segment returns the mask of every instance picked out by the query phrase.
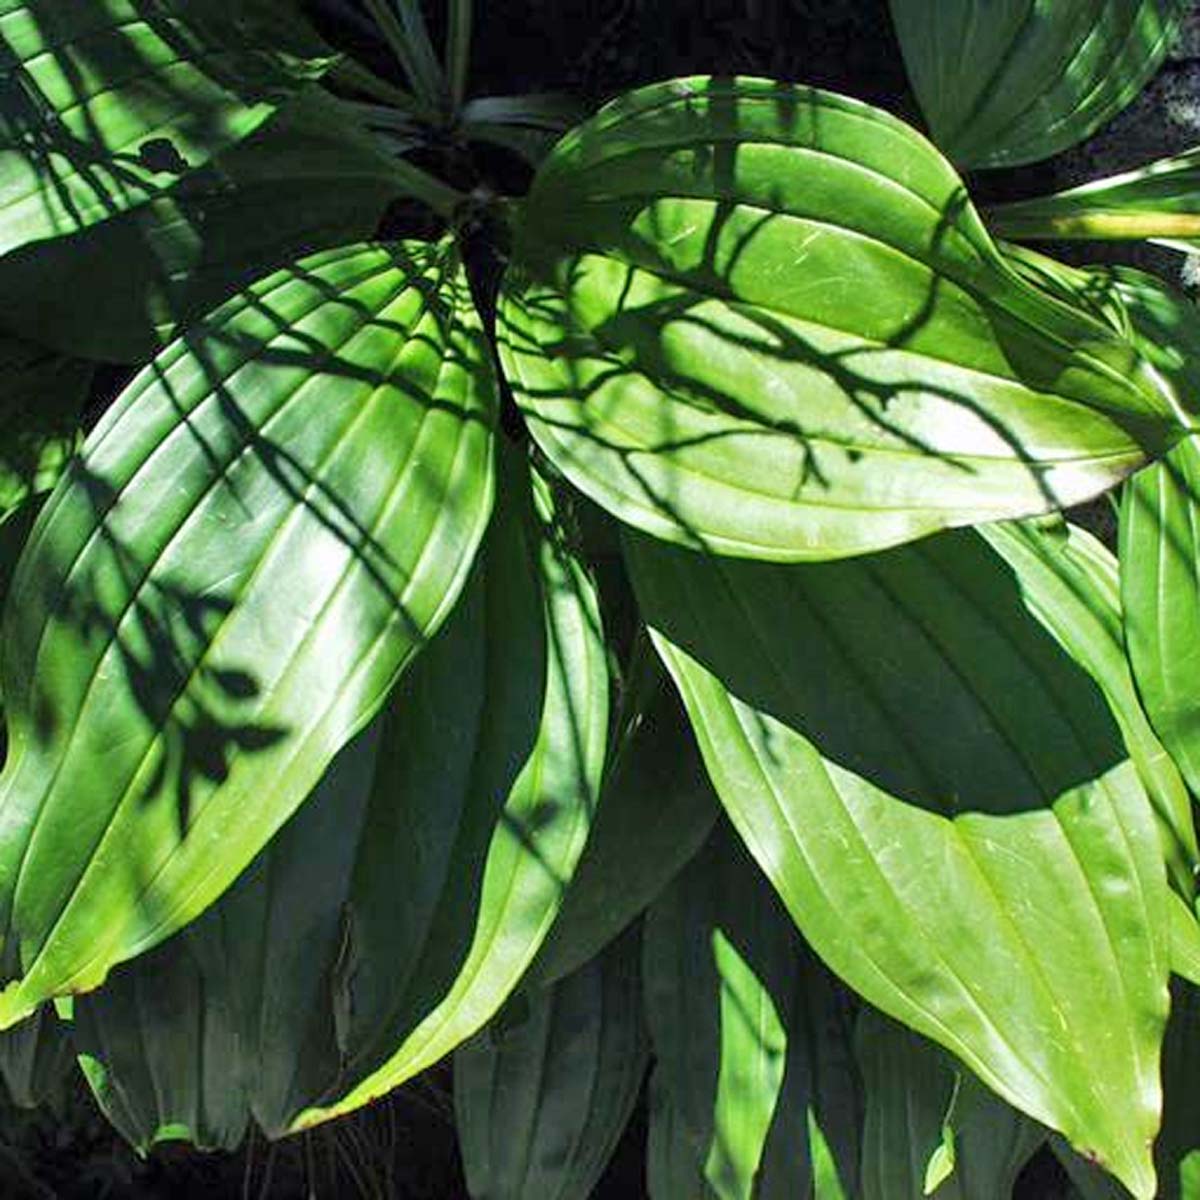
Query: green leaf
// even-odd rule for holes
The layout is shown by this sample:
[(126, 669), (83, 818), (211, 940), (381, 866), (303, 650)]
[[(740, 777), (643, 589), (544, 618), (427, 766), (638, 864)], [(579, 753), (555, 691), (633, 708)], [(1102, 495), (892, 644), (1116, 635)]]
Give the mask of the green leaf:
[(1195, 690), (1196, 671), (1200, 669), (1200, 594), (1195, 568), (1200, 554), (1200, 532), (1197, 528), (1197, 507), (1200, 485), (1200, 445), (1195, 434), (1179, 444), (1162, 462), (1136, 476), (1123, 495), (1120, 529), (1121, 589), (1126, 614), (1125, 637), (1137, 684), (1152, 723), (1194, 793), (1200, 786), (1200, 709)]
[[(531, 503), (529, 477), (508, 463), (497, 511), (473, 575), (450, 619), (395, 687), (382, 714), (340, 752), (312, 795), (222, 898), (182, 934), (116, 970), (101, 990), (76, 1000), (77, 1012), (132, 1045), (148, 1017), (120, 991), (133, 979), (145, 988), (180, 955), (200, 956), (199, 986), (227, 998), (237, 1045), (220, 1063), (193, 1061), (191, 1097), (209, 1068), (235, 1083), (259, 1126), (279, 1137), (302, 1115), (307, 1124), (329, 1114), (304, 1110), (323, 1102), (346, 1111), (382, 1094), (466, 1040), (496, 1013), (519, 981), (553, 918), (582, 848), (603, 759), (607, 688), (594, 596), (563, 546), (540, 483)], [(154, 1032), (180, 1055), (195, 1043), (185, 1005), (177, 1022), (165, 1011)], [(96, 1049), (118, 1089), (136, 1093), (147, 1066), (108, 1057)], [(188, 1124), (188, 1103), (172, 1114), (151, 1113), (171, 1124)], [(152, 1139), (157, 1125), (143, 1124), (134, 1141)]]
[[(859, 1111), (844, 998), (799, 938), (779, 900), (724, 821), (703, 850), (650, 909), (645, 923), (643, 968), (647, 1017), (658, 1062), (659, 1083), (668, 1097), (667, 1119), (679, 1125), (661, 1149), (681, 1164), (692, 1156), (695, 1174), (708, 1180), (703, 1194), (733, 1200), (795, 1197), (811, 1193), (816, 1169), (808, 1116), (823, 1134), (823, 1146), (850, 1195), (856, 1195)], [(697, 1192), (672, 1193), (651, 1189), (656, 1198)]]
[(75, 1069), (75, 1049), (69, 1025), (58, 1018), (51, 1006), (45, 1005), (19, 1025), (0, 1033), (0, 1074), (9, 1098), (18, 1107), (31, 1109), (42, 1106), (59, 1107), (66, 1093), (68, 1083)]
[(1045, 1138), (1044, 1131), (997, 1098), (929, 1041), (867, 1008), (859, 1015), (855, 1043), (858, 1061), (862, 1069), (866, 1099), (862, 1169), (862, 1200), (891, 1200), (895, 1197), (937, 1196), (938, 1200), (1011, 1200), (1017, 1175)]
[(714, 1195), (703, 1176), (704, 1146), (686, 1127), (663, 1079), (663, 1068), (656, 1064), (651, 1073), (648, 1091), (648, 1134), (646, 1168), (647, 1187), (651, 1200), (675, 1200), (679, 1197), (686, 1197), (690, 1200), (707, 1200)]
[(1172, 893), (1168, 915), (1170, 939), (1171, 963), (1173, 973), (1200, 987), (1200, 924), (1193, 909), (1177, 893)]
[(209, 0), (0, 0), (0, 256), (28, 242), (66, 235), (147, 202), (261, 125), (286, 97), (327, 68), (329, 58), (300, 56), (277, 49), (271, 30), (257, 21), (254, 6), (230, 6)]
[(937, 0), (889, 0), (909, 76), (936, 142), (953, 160), (967, 167), (1008, 166), (1047, 158), (1081, 141), (1132, 102), (1161, 64), (1189, 6), (1186, 0)]
[[(585, 844), (599, 791), (608, 727), (608, 677), (597, 595), (564, 536), (548, 489), (539, 476), (510, 468), (503, 483), (514, 500), (514, 516), (499, 525), (484, 554), (485, 593), (456, 645), (424, 669), (418, 660), (408, 695), (405, 732), (384, 737), (373, 802), (351, 889), (346, 949), (336, 980), (345, 1075), (336, 1092), (296, 1121), (304, 1127), (363, 1105), (436, 1062), (486, 1023), (523, 977), (553, 923)], [(533, 515), (522, 512), (530, 506), (528, 477), (533, 483)], [(397, 889), (396, 879), (412, 880), (409, 888)]]
[(0, 521), (32, 497), (51, 490), (82, 440), (80, 421), (93, 370), (92, 364), (50, 353), (44, 348), (0, 334)]
[(841, 557), (904, 542), (941, 528), (1055, 509), (1103, 491), (1174, 441), (1173, 400), (1124, 339), (1086, 310), (1070, 306), (1017, 278), (979, 221), (957, 174), (923, 138), (888, 114), (828, 93), (767, 81), (690, 79), (651, 87), (626, 96), (566, 136), (543, 165), (520, 212), (514, 252), (499, 301), (498, 336), (502, 365), (539, 445), (575, 485), (624, 521), (668, 540), (728, 554), (784, 561)]
[(1134, 684), (1125, 650), (1117, 560), (1097, 539), (1082, 529), (1056, 519), (1041, 523), (1032, 521), (987, 525), (978, 531), (1014, 572), (1029, 610), (1100, 687), (1121, 730), (1128, 751), (1155, 808), (1171, 878), (1182, 895), (1191, 897), (1199, 856), (1190, 797), (1175, 763), (1154, 734)]
[(310, 252), (371, 236), (389, 199), (403, 190), (388, 157), (344, 117), (336, 100), (314, 89), (291, 100), (253, 134), (188, 175), (174, 188), (95, 226), (13, 252), (0, 266), (0, 322), (10, 329), (87, 358), (144, 362), (185, 323), (265, 273)]
[(648, 703), (636, 713), (633, 728), (610, 762), (588, 843), (557, 918), (527, 979), (540, 984), (551, 983), (580, 967), (598, 953), (643, 911), (703, 845), (720, 810), (677, 696), (655, 658), (651, 667), (655, 674)]
[[(1154, 1150), (1160, 1181), (1159, 1200), (1197, 1200), (1197, 1163), (1200, 1158), (1200, 1114), (1196, 1101), (1195, 1080), (1200, 1067), (1200, 993), (1191, 985), (1175, 981), (1172, 987), (1172, 1010), (1163, 1045), (1164, 1120)], [(1129, 1195), (1118, 1183), (1055, 1139), (1051, 1145), (1084, 1200), (1123, 1200)]]
[(205, 960), (218, 952), (211, 925), (183, 931), (148, 956), (114, 970), (101, 993), (75, 1000), (74, 1035), (83, 1072), (103, 1113), (123, 1137), (143, 1154), (160, 1141), (187, 1140), (205, 1149), (236, 1149), (247, 1131), (249, 1115), (240, 1072), (240, 1046), (229, 983), (204, 970)]
[(634, 1107), (645, 1071), (648, 1045), (641, 1011), (640, 942), (636, 927), (551, 988), (530, 993), (528, 1019), (512, 1029), (484, 1031), (454, 1054), (454, 1086), (456, 1124), (470, 1195), (491, 1200), (587, 1200), (605, 1169)]
[(113, 964), (140, 953), (195, 917), (223, 891), (313, 787), (338, 749), (376, 713), (399, 675), (447, 614), (463, 585), (491, 508), (495, 385), (461, 265), (451, 245), (341, 248), (264, 279), (171, 345), (124, 389), (44, 508), (23, 554), (5, 609), (2, 676), (12, 744), (0, 785), (0, 913), (6, 975), (16, 979), (0, 998), (0, 1022), (10, 1024), (48, 996), (96, 987)]
[(728, 813), (810, 944), (838, 974), (875, 1006), (950, 1049), (995, 1092), (1092, 1153), (1142, 1197), (1153, 1195), (1154, 1174), (1147, 1150), (1159, 1122), (1158, 1049), (1166, 1014), (1168, 892), (1154, 815), (1099, 691), (1027, 610), (1016, 578), (975, 534), (963, 530), (883, 554), (842, 563), (788, 567), (700, 556), (641, 536), (627, 537), (627, 555), (644, 616), (684, 698), (710, 775)]
[(988, 223), (1000, 236), (1016, 238), (1118, 240), (1147, 239), (1193, 253), (1200, 239), (1200, 148), (1195, 148), (1136, 169), (1047, 196), (998, 205), (988, 211)]

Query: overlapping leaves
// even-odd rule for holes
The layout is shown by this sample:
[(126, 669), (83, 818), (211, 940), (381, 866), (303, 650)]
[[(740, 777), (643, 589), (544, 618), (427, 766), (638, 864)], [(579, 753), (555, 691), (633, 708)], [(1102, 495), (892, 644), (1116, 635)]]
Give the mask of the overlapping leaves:
[(623, 98), (568, 135), (543, 165), (527, 198), (500, 304), (500, 351), (506, 372), (538, 443), (575, 484), (624, 521), (675, 542), (729, 554), (779, 560), (836, 558), (903, 542), (939, 528), (1044, 511), (1077, 502), (1115, 483), (1176, 438), (1167, 400), (1131, 345), (1085, 310), (1059, 302), (1014, 276), (980, 223), (958, 177), (936, 150), (898, 120), (838, 95), (765, 81), (692, 79), (647, 88)]

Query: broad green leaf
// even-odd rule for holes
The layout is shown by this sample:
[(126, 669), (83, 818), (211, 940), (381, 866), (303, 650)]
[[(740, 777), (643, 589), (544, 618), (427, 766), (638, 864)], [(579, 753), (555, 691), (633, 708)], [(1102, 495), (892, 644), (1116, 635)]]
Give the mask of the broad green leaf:
[[(1200, 1108), (1197, 1104), (1195, 1082), (1200, 1066), (1200, 991), (1190, 984), (1175, 981), (1172, 987), (1172, 1010), (1163, 1045), (1164, 1120), (1154, 1150), (1160, 1181), (1159, 1200), (1196, 1200), (1200, 1195), (1197, 1165), (1200, 1160)], [(1120, 1185), (1057, 1140), (1051, 1144), (1084, 1200), (1122, 1200), (1129, 1195)]]
[(78, 359), (59, 356), (31, 343), (0, 335), (0, 521), (31, 497), (51, 490), (81, 441), (80, 424), (93, 366)]
[(1018, 278), (986, 232), (954, 171), (929, 143), (893, 117), (849, 99), (789, 84), (694, 79), (653, 86), (620, 99), (565, 137), (540, 170), (519, 214), (513, 258), (503, 282), (498, 313), (500, 359), (537, 442), (575, 485), (622, 520), (665, 539), (726, 554), (784, 561), (848, 556), (913, 539), (941, 528), (1042, 512), (1080, 501), (1109, 487), (1173, 442), (1172, 399), (1129, 344), (1107, 325)]
[(69, 1080), (76, 1068), (75, 1049), (69, 1025), (60, 1019), (49, 1005), (45, 1005), (20, 1024), (0, 1034), (0, 1077), (11, 1101), (20, 1108), (33, 1108), (43, 1106), (58, 1107), (66, 1091)]
[(987, 212), (989, 227), (1002, 236), (1015, 238), (1117, 240), (1146, 239), (1194, 253), (1200, 236), (1200, 148), (1195, 148), (1136, 169), (1047, 196), (998, 205)]
[(0, 999), (0, 1023), (10, 1024), (48, 996), (96, 987), (113, 964), (144, 951), (193, 918), (222, 892), (314, 786), (336, 751), (377, 712), (397, 677), (449, 612), (464, 582), (490, 511), (495, 387), (463, 269), (450, 245), (407, 244), (334, 250), (269, 276), (174, 342), (124, 389), (43, 509), (20, 562), (5, 612), (1, 676), (12, 741), (0, 786), (0, 913), (8, 987)]
[(790, 567), (700, 556), (638, 535), (627, 538), (627, 555), (645, 619), (681, 691), (718, 796), (806, 938), (836, 972), (875, 1006), (948, 1048), (1003, 1099), (1070, 1138), (1145, 1198), (1154, 1194), (1154, 1174), (1148, 1150), (1159, 1120), (1158, 1048), (1166, 1015), (1168, 890), (1154, 815), (1099, 690), (1027, 610), (1017, 579), (975, 533), (958, 531), (902, 549), (849, 562)]
[[(779, 900), (724, 821), (704, 848), (649, 910), (645, 923), (643, 964), (647, 1018), (658, 1063), (658, 1082), (668, 1099), (661, 1117), (676, 1127), (650, 1135), (661, 1142), (663, 1175), (694, 1174), (707, 1180), (703, 1193), (726, 1200), (782, 1200), (814, 1192), (816, 1167), (810, 1120), (823, 1134), (823, 1148), (849, 1195), (856, 1195), (859, 1107), (844, 999), (797, 934)], [(657, 1200), (673, 1200), (661, 1186), (651, 1190)]]
[(388, 199), (403, 190), (388, 158), (343, 116), (336, 101), (320, 91), (303, 91), (250, 136), (188, 174), (177, 186), (98, 225), (13, 252), (0, 266), (0, 322), (11, 329), (73, 353), (106, 360), (145, 361), (186, 322), (269, 271), (310, 252), (372, 236)]
[(981, 528), (980, 533), (1013, 570), (1029, 610), (1100, 687), (1121, 730), (1127, 748), (1156, 811), (1171, 879), (1182, 894), (1191, 897), (1199, 855), (1192, 813), (1192, 801), (1175, 764), (1153, 732), (1135, 687), (1125, 649), (1117, 560), (1095, 537), (1078, 527), (1056, 520), (1050, 521), (995, 524)]
[(238, 1068), (241, 1051), (228, 981), (213, 977), (202, 964), (220, 948), (202, 945), (214, 934), (210, 927), (184, 930), (146, 957), (116, 968), (97, 997), (77, 998), (74, 1008), (74, 1036), (83, 1072), (102, 1111), (124, 1138), (142, 1153), (159, 1141), (187, 1140), (202, 1148), (234, 1150), (241, 1142), (248, 1126), (249, 1114)]
[(876, 1200), (933, 1195), (939, 1200), (1011, 1200), (1017, 1175), (1044, 1139), (1044, 1130), (1002, 1102), (930, 1042), (868, 1008), (859, 1014), (855, 1042), (866, 1098), (862, 1161), (862, 1200)]
[(935, 141), (953, 160), (967, 167), (1000, 167), (1045, 159), (1081, 141), (1130, 103), (1162, 63), (1189, 6), (1186, 0), (936, 0), (890, 0), (891, 12), (911, 81)]
[(0, 0), (0, 256), (30, 242), (64, 236), (150, 201), (218, 153), (253, 132), (292, 93), (324, 70), (330, 59), (285, 52), (256, 17), (253, 5), (229, 5), (209, 0)]
[(454, 1054), (454, 1087), (456, 1123), (470, 1195), (487, 1200), (588, 1200), (622, 1134), (639, 1092), (648, 1059), (638, 964), (640, 941), (635, 927), (597, 956), (547, 989), (529, 994), (529, 1012), (521, 1023), (507, 1029), (487, 1028)]
[(484, 1025), (519, 983), (552, 925), (582, 852), (598, 797), (608, 727), (608, 674), (597, 596), (590, 580), (567, 543), (544, 481), (532, 474), (534, 518), (515, 519), (529, 503), (525, 471), (509, 470), (503, 482), (518, 509), (489, 542), (484, 559), (486, 592), (456, 646), (412, 676), (404, 735), (385, 733), (372, 804), (351, 887), (344, 952), (335, 981), (345, 1070), (336, 1092), (296, 1121), (306, 1126), (361, 1106), (436, 1062)]
[[(376, 721), (340, 752), (314, 792), (224, 896), (184, 932), (115, 971), (104, 988), (76, 1000), (77, 1013), (131, 1046), (146, 1015), (125, 999), (130, 979), (146, 987), (182, 955), (198, 960), (202, 984), (225, 996), (237, 1043), (221, 1062), (193, 1059), (191, 1103), (204, 1071), (216, 1069), (237, 1086), (256, 1122), (271, 1136), (283, 1135), (302, 1112), (323, 1101), (349, 1109), (387, 1090), (462, 1042), (493, 1016), (516, 986), (554, 915), (582, 847), (603, 757), (606, 702), (603, 650), (587, 583), (562, 549), (542, 492), (540, 517), (531, 512), (528, 477), (512, 468), (471, 582), (447, 623), (401, 679)], [(148, 1068), (105, 1054), (95, 1050), (116, 1087), (137, 1092)], [(179, 1021), (156, 1017), (155, 1035), (181, 1055), (195, 1040), (183, 1006)], [(174, 1115), (148, 1109), (169, 1124), (187, 1124), (187, 1102)], [(136, 1129), (135, 1142), (154, 1138), (155, 1124)]]
[(589, 841), (557, 918), (527, 978), (535, 983), (551, 983), (580, 967), (598, 953), (644, 910), (697, 852), (709, 834), (720, 810), (677, 696), (656, 660), (652, 660), (655, 673), (649, 702), (635, 715), (634, 726), (610, 761)]

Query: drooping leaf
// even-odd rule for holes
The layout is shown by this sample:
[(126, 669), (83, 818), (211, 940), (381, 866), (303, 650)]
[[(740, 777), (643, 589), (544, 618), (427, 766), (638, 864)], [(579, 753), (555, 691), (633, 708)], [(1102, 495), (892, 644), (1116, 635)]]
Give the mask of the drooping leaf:
[(372, 804), (350, 892), (346, 946), (337, 977), (344, 1076), (337, 1090), (296, 1122), (307, 1126), (362, 1105), (438, 1061), (488, 1021), (520, 981), (552, 925), (582, 852), (598, 798), (608, 727), (608, 677), (597, 595), (564, 535), (547, 486), (533, 473), (533, 518), (527, 516), (529, 483), (523, 470), (510, 472), (504, 486), (518, 497), (518, 511), (489, 540), (484, 563), (486, 594), (453, 654), (416, 668), (408, 698), (406, 734), (384, 737)]
[(1177, 438), (1159, 380), (1110, 326), (1017, 278), (980, 222), (954, 169), (916, 132), (881, 111), (829, 93), (766, 81), (689, 79), (646, 88), (624, 97), (566, 136), (543, 165), (521, 209), (513, 258), (502, 286), (497, 325), (501, 360), (535, 439), (574, 484), (621, 519), (667, 540), (733, 555), (782, 560), (835, 558), (907, 541), (940, 528), (1040, 512), (1080, 501), (1112, 485)]
[(1130, 103), (1162, 63), (1189, 6), (1185, 0), (937, 0), (889, 0), (909, 76), (935, 140), (949, 157), (966, 167), (999, 167), (1045, 159), (1081, 141)]
[[(857, 1195), (859, 1103), (851, 1058), (849, 1018), (844, 999), (797, 934), (779, 900), (724, 821), (703, 849), (650, 909), (645, 924), (643, 965), (647, 1018), (658, 1063), (658, 1084), (668, 1098), (660, 1116), (678, 1127), (650, 1135), (662, 1143), (664, 1177), (693, 1174), (706, 1180), (704, 1194), (727, 1200), (781, 1200), (814, 1192), (817, 1166), (810, 1122), (823, 1133), (823, 1144), (848, 1195)], [(661, 1188), (651, 1191), (657, 1200), (672, 1200)]]
[(61, 1102), (69, 1079), (76, 1069), (74, 1045), (69, 1025), (60, 1019), (50, 1005), (44, 1005), (31, 1016), (16, 1026), (0, 1033), (0, 1077), (11, 1101), (20, 1108), (57, 1107)]
[[(1159, 1200), (1196, 1200), (1200, 1183), (1200, 1113), (1196, 1100), (1195, 1081), (1200, 1065), (1200, 992), (1192, 984), (1175, 981), (1172, 987), (1172, 1010), (1163, 1045), (1164, 1120), (1154, 1150), (1160, 1181)], [(1051, 1144), (1083, 1200), (1126, 1200), (1128, 1193), (1114, 1181), (1057, 1139)]]
[(585, 964), (550, 987), (529, 993), (529, 1013), (521, 1023), (505, 1029), (487, 1028), (454, 1054), (454, 1091), (457, 1130), (470, 1194), (483, 1200), (588, 1200), (619, 1140), (636, 1101), (646, 1067), (648, 1046), (642, 1012), (638, 930), (634, 927)]
[(209, 926), (183, 930), (147, 956), (116, 968), (96, 997), (78, 997), (74, 1007), (74, 1034), (83, 1072), (104, 1115), (129, 1143), (143, 1153), (160, 1141), (187, 1140), (202, 1148), (233, 1150), (240, 1144), (248, 1126), (249, 1113), (239, 1068), (241, 1049), (229, 988), (231, 982), (204, 971), (204, 962), (220, 952), (218, 945), (205, 946), (215, 931)]
[(1183, 896), (1193, 895), (1196, 867), (1200, 860), (1192, 812), (1192, 802), (1175, 763), (1162, 746), (1149, 723), (1133, 681), (1125, 648), (1117, 560), (1097, 539), (1083, 529), (1057, 520), (1042, 522), (999, 523), (981, 528), (980, 533), (1013, 570), (1029, 609), (1079, 665), (1092, 676), (1104, 694), (1159, 819), (1164, 851), (1172, 880)]
[(650, 699), (634, 718), (634, 726), (610, 763), (588, 844), (559, 914), (529, 974), (530, 981), (549, 984), (573, 971), (597, 954), (647, 907), (703, 845), (720, 810), (676, 694), (654, 658)]
[(868, 1008), (859, 1014), (855, 1043), (866, 1099), (862, 1165), (862, 1199), (877, 1200), (932, 1195), (939, 1200), (1011, 1200), (1017, 1175), (1044, 1139), (1045, 1131), (1001, 1101), (930, 1042)]
[(652, 1070), (648, 1090), (648, 1134), (646, 1168), (647, 1189), (652, 1200), (670, 1200), (684, 1196), (700, 1200), (709, 1200), (714, 1194), (704, 1178), (705, 1147), (684, 1123), (664, 1081), (662, 1067), (657, 1065)]
[(220, 894), (314, 786), (334, 754), (379, 708), (397, 677), (453, 607), (489, 515), (495, 387), (461, 265), (450, 245), (403, 244), (329, 251), (265, 279), (172, 344), (124, 390), (47, 503), (23, 553), (5, 611), (2, 670), (12, 746), (0, 784), (0, 907), (5, 973), (14, 981), (0, 999), (0, 1021), (11, 1024), (47, 996), (95, 987), (113, 964), (147, 949), (195, 916)]
[(1194, 792), (1200, 787), (1200, 702), (1195, 689), (1196, 672), (1200, 669), (1200, 595), (1197, 578), (1200, 531), (1196, 528), (1200, 501), (1200, 448), (1195, 434), (1178, 445), (1163, 461), (1136, 476), (1124, 494), (1120, 525), (1121, 547), (1121, 590), (1126, 613), (1125, 636), (1138, 687), (1153, 725)]
[(145, 361), (184, 323), (275, 268), (313, 251), (372, 236), (388, 199), (403, 190), (386, 155), (341, 115), (337, 102), (321, 91), (304, 91), (252, 134), (183, 178), (176, 186), (93, 227), (15, 251), (0, 266), (0, 321), (8, 328), (71, 352), (105, 360)]
[(80, 424), (84, 402), (93, 371), (92, 365), (78, 359), (59, 356), (31, 343), (0, 335), (0, 521), (31, 497), (51, 490), (81, 441)]
[(330, 60), (315, 47), (310, 56), (281, 48), (252, 5), (229, 5), (210, 0), (2, 0), (0, 16), (0, 256), (28, 242), (67, 235), (151, 200), (222, 150), (256, 130), (288, 96), (324, 71)]
[(1168, 889), (1153, 812), (1099, 691), (1027, 610), (1015, 577), (974, 533), (962, 531), (852, 562), (790, 567), (705, 557), (637, 535), (627, 538), (627, 554), (645, 618), (685, 700), (710, 775), (726, 809), (808, 941), (836, 972), (875, 1006), (950, 1049), (992, 1089), (1034, 1118), (1061, 1130), (1145, 1198), (1154, 1193), (1149, 1149), (1159, 1118), (1158, 1049), (1166, 1014)]
[[(237, 1045), (215, 1064), (193, 1055), (190, 1079), (175, 1113), (163, 1113), (145, 1096), (141, 1108), (168, 1124), (186, 1124), (206, 1070), (218, 1069), (237, 1086), (255, 1120), (271, 1137), (284, 1134), (305, 1109), (322, 1102), (349, 1109), (387, 1090), (469, 1037), (495, 1014), (518, 982), (551, 920), (581, 849), (602, 762), (606, 691), (602, 646), (587, 583), (559, 545), (544, 492), (539, 491), (540, 517), (532, 516), (527, 475), (511, 469), (475, 572), (447, 624), (401, 679), (382, 714), (338, 755), (314, 792), (225, 895), (182, 934), (115, 970), (104, 988), (75, 1001), (81, 1021), (98, 1027), (116, 1047), (138, 1045), (137, 1029), (153, 1019), (154, 1033), (180, 1055), (195, 1042), (187, 1008), (148, 1015), (126, 1000), (131, 986), (146, 987), (181, 954), (200, 964), (195, 989), (215, 988), (230, 1012)], [(99, 1039), (93, 1052), (117, 1088), (137, 1094), (152, 1066), (109, 1054)], [(157, 1126), (143, 1123), (132, 1141), (152, 1140)]]
[(998, 235), (1011, 238), (1117, 240), (1147, 239), (1192, 253), (1200, 242), (1200, 147), (1109, 178), (1097, 180), (1052, 195), (998, 205), (988, 211), (988, 224)]

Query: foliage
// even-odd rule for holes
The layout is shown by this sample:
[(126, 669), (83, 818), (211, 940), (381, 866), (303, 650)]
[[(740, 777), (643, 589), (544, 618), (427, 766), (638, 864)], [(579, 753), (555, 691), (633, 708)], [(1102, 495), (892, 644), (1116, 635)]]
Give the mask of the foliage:
[[(296, 1134), (362, 1107), (453, 1055), (461, 1146), (471, 1194), (501, 1199), (587, 1196), (620, 1138), (650, 1065), (647, 1183), (654, 1198), (1008, 1196), (1025, 1162), (1049, 1141), (1082, 1192), (1190, 1195), (1198, 1155), (1187, 1078), (1197, 1052), (1194, 794), (1200, 786), (1197, 311), (1161, 279), (1125, 268), (1072, 266), (1005, 238), (1150, 238), (1186, 247), (1200, 230), (1193, 152), (1113, 181), (982, 211), (962, 170), (1035, 161), (1081, 140), (1131, 100), (1158, 67), (1185, 11), (1180, 0), (892, 1), (890, 10), (933, 142), (894, 114), (825, 89), (758, 78), (691, 76), (635, 89), (586, 117), (568, 96), (472, 95), (472, 3), (447, 0), (440, 38), (417, 1), (178, 3), (174, 0), (0, 0), (0, 373), (0, 693), (5, 727), (0, 799), (0, 1069), (21, 1104), (50, 1098), (77, 1062), (108, 1120), (140, 1151), (176, 1138), (214, 1149)], [(1062, 514), (1108, 492), (1120, 506), (1118, 554)], [(103, 362), (136, 365), (117, 395), (93, 374)], [(365, 35), (395, 59), (350, 54)]]

